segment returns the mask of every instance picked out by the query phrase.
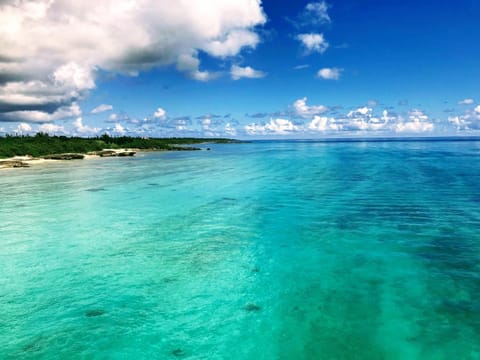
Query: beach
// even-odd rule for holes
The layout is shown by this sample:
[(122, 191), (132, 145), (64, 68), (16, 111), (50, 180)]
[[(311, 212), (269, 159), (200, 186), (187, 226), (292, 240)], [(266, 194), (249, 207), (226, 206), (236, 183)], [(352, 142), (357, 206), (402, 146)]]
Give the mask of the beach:
[(71, 153), (53, 155), (42, 157), (33, 157), (28, 155), (22, 156), (16, 156), (8, 158), (0, 159), (0, 169), (20, 168), (41, 165), (46, 165), (61, 162), (68, 162), (78, 160), (87, 160), (111, 157), (116, 157), (135, 156), (138, 152), (161, 151), (165, 150), (132, 149), (125, 148), (123, 149), (105, 149), (98, 151), (89, 152), (85, 154), (81, 153)]

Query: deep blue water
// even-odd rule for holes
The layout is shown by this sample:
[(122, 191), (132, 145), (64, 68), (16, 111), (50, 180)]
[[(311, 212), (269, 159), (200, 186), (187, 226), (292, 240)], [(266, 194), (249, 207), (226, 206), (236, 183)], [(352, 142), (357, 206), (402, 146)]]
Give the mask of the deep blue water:
[(480, 359), (480, 141), (434, 142), (266, 142), (230, 145), (208, 145), (213, 151), (143, 153), (134, 158), (95, 159), (0, 171), (0, 359), (139, 359)]

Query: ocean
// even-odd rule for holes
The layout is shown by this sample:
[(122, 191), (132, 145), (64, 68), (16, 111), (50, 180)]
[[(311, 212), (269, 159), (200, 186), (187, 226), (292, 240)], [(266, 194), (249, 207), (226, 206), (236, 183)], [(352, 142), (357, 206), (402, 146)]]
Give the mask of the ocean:
[(139, 153), (135, 158), (111, 158), (87, 160), (0, 171), (0, 359), (480, 359), (480, 141), (361, 141), (355, 142), (267, 141), (242, 144), (208, 144), (212, 151)]

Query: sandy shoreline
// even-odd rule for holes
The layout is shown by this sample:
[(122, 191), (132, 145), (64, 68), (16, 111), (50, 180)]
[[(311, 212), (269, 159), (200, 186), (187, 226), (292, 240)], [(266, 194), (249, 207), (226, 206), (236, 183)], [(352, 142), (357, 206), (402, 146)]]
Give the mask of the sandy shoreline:
[[(28, 155), (22, 156), (16, 156), (8, 158), (0, 159), (0, 170), (4, 169), (21, 168), (35, 166), (40, 165), (44, 165), (52, 163), (56, 163), (71, 162), (77, 160), (84, 160), (99, 159), (105, 157), (109, 157), (132, 156), (137, 153), (144, 152), (140, 149), (103, 149), (102, 151), (94, 152), (90, 152), (86, 154), (80, 153), (74, 155), (83, 155), (83, 159), (51, 159), (43, 157), (33, 157)], [(61, 155), (67, 155), (65, 154), (58, 154)]]

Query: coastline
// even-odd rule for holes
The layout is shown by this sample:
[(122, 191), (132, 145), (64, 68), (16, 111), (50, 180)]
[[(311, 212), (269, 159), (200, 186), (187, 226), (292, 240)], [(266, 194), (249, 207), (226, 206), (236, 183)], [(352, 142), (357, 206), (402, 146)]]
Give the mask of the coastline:
[(35, 157), (28, 155), (15, 156), (7, 158), (0, 159), (0, 170), (18, 168), (28, 168), (33, 166), (42, 165), (53, 163), (66, 162), (70, 162), (76, 160), (87, 160), (104, 158), (109, 157), (131, 157), (141, 152), (166, 151), (162, 149), (157, 150), (151, 149), (135, 149), (126, 148), (122, 149), (104, 149), (100, 151), (96, 151), (85, 153), (71, 153), (55, 154), (39, 157)]
[(137, 152), (166, 151), (194, 151), (204, 149), (193, 146), (197, 144), (220, 143), (237, 143), (241, 141), (224, 138), (151, 138), (129, 137), (112, 137), (106, 134), (99, 137), (92, 138), (55, 136), (40, 133), (33, 136), (0, 136), (0, 169), (28, 167), (55, 161), (88, 159), (90, 157), (117, 157), (134, 156)]

